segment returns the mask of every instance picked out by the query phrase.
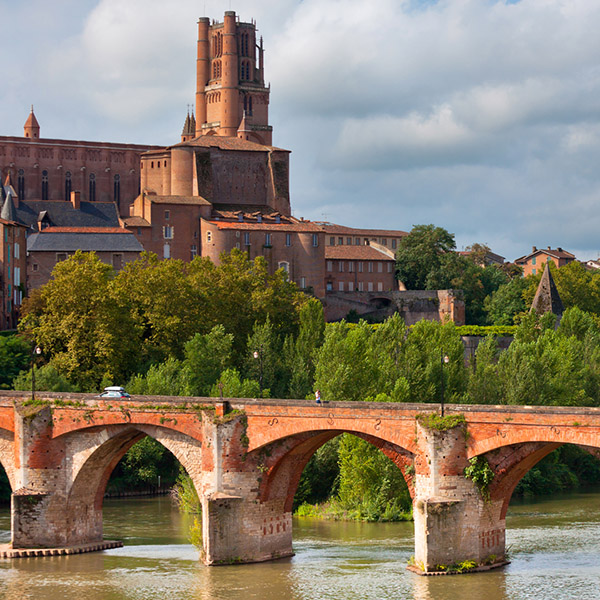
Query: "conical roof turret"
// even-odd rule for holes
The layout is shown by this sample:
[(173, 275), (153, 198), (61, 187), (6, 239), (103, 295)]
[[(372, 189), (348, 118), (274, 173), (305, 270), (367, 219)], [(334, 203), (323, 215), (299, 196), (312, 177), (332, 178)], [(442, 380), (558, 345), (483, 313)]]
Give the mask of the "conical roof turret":
[(531, 313), (534, 309), (538, 315), (541, 315), (550, 312), (557, 316), (557, 323), (560, 319), (564, 311), (564, 307), (557, 288), (551, 273), (549, 264), (546, 264), (537, 290), (530, 309)]
[(35, 116), (34, 112), (33, 105), (31, 107), (31, 111), (28, 117), (24, 126), (24, 137), (35, 139), (40, 138), (40, 126)]

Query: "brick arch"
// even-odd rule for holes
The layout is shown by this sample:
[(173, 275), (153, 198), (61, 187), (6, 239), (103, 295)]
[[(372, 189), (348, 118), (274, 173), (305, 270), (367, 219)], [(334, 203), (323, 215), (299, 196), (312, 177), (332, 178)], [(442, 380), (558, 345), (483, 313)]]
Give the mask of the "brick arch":
[(14, 459), (14, 432), (0, 428), (0, 467), (5, 469), (12, 491), (16, 489), (16, 478)]
[(524, 425), (514, 426), (501, 424), (490, 427), (486, 424), (485, 426), (469, 427), (470, 435), (467, 457), (471, 458), (506, 446), (534, 442), (550, 444), (570, 444), (600, 448), (600, 431), (596, 428), (557, 424)]
[(281, 439), (248, 454), (247, 460), (257, 469), (263, 473), (260, 483), (259, 494), (261, 503), (283, 503), (283, 512), (291, 512), (294, 498), (303, 471), (310, 459), (319, 448), (328, 441), (344, 433), (349, 433), (368, 442), (384, 453), (400, 470), (407, 484), (412, 497), (414, 493), (413, 474), (406, 468), (414, 462), (414, 454), (407, 450), (387, 440), (363, 433), (341, 429), (334, 430), (306, 432)]
[[(495, 475), (489, 489), (491, 502), (501, 502), (500, 519), (505, 518), (512, 495), (516, 487), (525, 474), (544, 458), (564, 444), (557, 442), (531, 441), (498, 447), (482, 455), (486, 458)], [(571, 444), (580, 446), (598, 459), (600, 451), (599, 447), (582, 446), (578, 444)]]
[(91, 540), (98, 541), (102, 539), (102, 508), (105, 489), (111, 474), (119, 461), (134, 444), (147, 436), (152, 437), (172, 452), (189, 474), (198, 492), (202, 489), (201, 472), (203, 461), (201, 455), (202, 443), (170, 428), (147, 425), (128, 425), (68, 433), (62, 441), (71, 451), (71, 472), (67, 475), (70, 479), (66, 501), (66, 516), (68, 523), (67, 529), (69, 537), (66, 543), (71, 545)]

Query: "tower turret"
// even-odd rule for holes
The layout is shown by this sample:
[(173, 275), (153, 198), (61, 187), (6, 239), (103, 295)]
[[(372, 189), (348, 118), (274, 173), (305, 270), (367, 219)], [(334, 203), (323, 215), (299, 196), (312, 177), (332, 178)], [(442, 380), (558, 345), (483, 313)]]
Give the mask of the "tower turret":
[(40, 136), (40, 126), (35, 116), (34, 112), (33, 105), (31, 107), (31, 111), (28, 117), (24, 126), (24, 137), (34, 139), (38, 139)]
[(248, 140), (267, 145), (272, 143), (272, 129), (268, 122), (268, 109), (270, 89), (264, 86), (264, 55), (262, 40), (257, 46), (255, 21), (248, 23), (238, 21), (235, 11), (226, 11), (223, 22), (209, 25), (208, 19), (201, 19), (198, 23), (198, 48), (196, 102), (196, 135), (216, 135), (233, 137), (237, 135), (245, 111), (247, 119), (244, 127)]

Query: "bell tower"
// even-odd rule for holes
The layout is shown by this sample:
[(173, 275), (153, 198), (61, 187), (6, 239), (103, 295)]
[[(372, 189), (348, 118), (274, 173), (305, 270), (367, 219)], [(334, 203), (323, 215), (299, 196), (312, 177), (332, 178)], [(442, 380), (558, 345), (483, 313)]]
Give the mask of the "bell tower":
[(222, 23), (210, 22), (208, 18), (200, 18), (198, 22), (196, 109), (196, 136), (213, 135), (236, 137), (244, 116), (244, 138), (264, 145), (272, 145), (272, 128), (268, 123), (268, 109), (270, 90), (264, 83), (264, 53), (262, 40), (257, 44), (255, 22), (245, 23), (238, 20), (234, 11), (226, 11)]

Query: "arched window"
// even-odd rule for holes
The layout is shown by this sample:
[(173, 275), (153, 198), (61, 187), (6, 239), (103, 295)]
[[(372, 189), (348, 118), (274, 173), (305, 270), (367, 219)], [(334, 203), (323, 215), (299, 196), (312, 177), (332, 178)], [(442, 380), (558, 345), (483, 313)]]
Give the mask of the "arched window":
[(253, 110), (252, 103), (252, 96), (248, 96), (248, 114), (251, 115), (252, 115)]
[(120, 177), (119, 173), (114, 175), (113, 188), (113, 192), (114, 202), (118, 205), (120, 201)]
[(70, 200), (70, 197), (72, 189), (72, 178), (71, 180), (72, 175), (70, 171), (65, 172), (65, 200)]
[(41, 192), (42, 200), (48, 200), (48, 171), (43, 169), (42, 174), (42, 181)]
[(18, 173), (17, 186), (17, 191), (19, 199), (21, 200), (25, 199), (25, 184), (24, 171), (23, 169), (19, 169)]
[(90, 202), (94, 202), (96, 198), (96, 177), (94, 173), (91, 173), (89, 177), (89, 200)]

